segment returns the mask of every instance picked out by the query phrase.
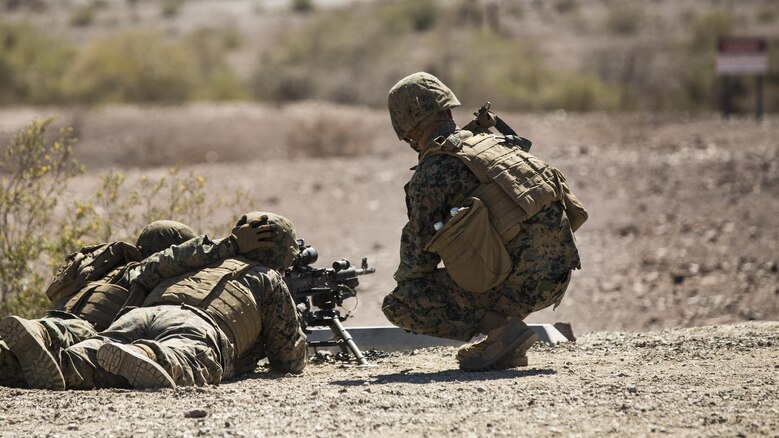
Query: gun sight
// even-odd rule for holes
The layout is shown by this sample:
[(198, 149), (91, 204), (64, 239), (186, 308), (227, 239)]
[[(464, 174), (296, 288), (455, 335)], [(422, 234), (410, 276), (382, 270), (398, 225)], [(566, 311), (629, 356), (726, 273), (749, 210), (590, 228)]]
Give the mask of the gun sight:
[(341, 260), (336, 260), (332, 265), (333, 269), (337, 272), (348, 269), (351, 265), (349, 261), (345, 259), (339, 259)]
[(293, 267), (299, 267), (308, 266), (314, 263), (318, 260), (318, 253), (316, 249), (310, 246), (305, 245), (305, 242), (301, 239), (297, 240), (299, 252), (294, 261), (293, 262)]

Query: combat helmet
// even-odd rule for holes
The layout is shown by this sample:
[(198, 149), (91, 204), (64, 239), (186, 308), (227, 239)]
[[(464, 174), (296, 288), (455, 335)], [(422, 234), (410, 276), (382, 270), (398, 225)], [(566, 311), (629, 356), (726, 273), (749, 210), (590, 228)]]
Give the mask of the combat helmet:
[(417, 72), (402, 79), (390, 89), (388, 96), (388, 109), (390, 114), (392, 125), (399, 139), (403, 140), (407, 134), (419, 125), (426, 118), (441, 111), (460, 106), (460, 103), (452, 91), (436, 77), (426, 72)]
[(176, 221), (168, 220), (159, 220), (150, 223), (143, 229), (139, 235), (135, 245), (140, 252), (142, 257), (145, 258), (155, 253), (163, 250), (173, 245), (180, 244), (196, 237), (196, 233), (191, 228), (184, 224)]
[(279, 271), (286, 269), (291, 265), (298, 252), (298, 246), (294, 226), (290, 220), (280, 215), (268, 212), (263, 212), (255, 211), (242, 215), (235, 225), (232, 232), (235, 233), (237, 228), (247, 224), (256, 227), (263, 225), (271, 225), (272, 234), (270, 240), (275, 245), (253, 250), (242, 255), (248, 258), (258, 262), (267, 267)]

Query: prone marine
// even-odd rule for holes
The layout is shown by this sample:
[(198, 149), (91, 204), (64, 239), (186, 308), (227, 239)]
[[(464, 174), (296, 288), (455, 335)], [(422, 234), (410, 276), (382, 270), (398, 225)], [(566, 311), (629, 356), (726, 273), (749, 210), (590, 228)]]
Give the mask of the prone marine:
[[(306, 339), (300, 327), (295, 307), (280, 274), (292, 261), (297, 252), (294, 227), (288, 219), (272, 213), (253, 212), (241, 216), (227, 239), (212, 241), (206, 236), (200, 236), (152, 255), (126, 272), (124, 279), (129, 286), (128, 302), (139, 303), (140, 307), (126, 307), (109, 327), (95, 336), (60, 350), (55, 355), (45, 354), (41, 333), (33, 328), (26, 331), (19, 345), (34, 352), (21, 359), (23, 367), (33, 375), (38, 387), (54, 389), (86, 389), (112, 387), (144, 388), (215, 384), (226, 378), (253, 370), (258, 360), (267, 356), (273, 369), (283, 372), (300, 372), (306, 364)], [(44, 359), (37, 363), (23, 363), (26, 357)], [(1, 330), (7, 318), (0, 323)]]

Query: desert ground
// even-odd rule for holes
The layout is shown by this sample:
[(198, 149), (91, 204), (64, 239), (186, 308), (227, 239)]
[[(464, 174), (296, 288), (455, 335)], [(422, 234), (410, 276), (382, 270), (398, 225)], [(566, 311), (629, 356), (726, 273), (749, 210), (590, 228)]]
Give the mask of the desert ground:
[(453, 347), (424, 349), (408, 353), (372, 354), (372, 366), (359, 367), (334, 361), (310, 364), (302, 375), (278, 375), (261, 368), (245, 378), (216, 386), (154, 391), (104, 390), (56, 393), (44, 391), (0, 388), (0, 436), (493, 436), (776, 436), (779, 429), (779, 389), (776, 375), (779, 368), (779, 324), (771, 321), (647, 332), (602, 332), (583, 335), (575, 342), (552, 347), (537, 345), (530, 351), (530, 367), (483, 373), (467, 373), (456, 370)]

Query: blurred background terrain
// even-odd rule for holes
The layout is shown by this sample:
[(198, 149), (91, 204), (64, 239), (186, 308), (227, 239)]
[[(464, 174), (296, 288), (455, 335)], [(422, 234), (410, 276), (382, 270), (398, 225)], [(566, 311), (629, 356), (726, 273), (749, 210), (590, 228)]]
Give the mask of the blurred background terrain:
[[(272, 210), (293, 219), (302, 237), (320, 250), (320, 265), (344, 256), (355, 262), (366, 255), (379, 272), (363, 279), (352, 325), (386, 324), (379, 308), (383, 295), (391, 290), (405, 212), (403, 188), (417, 159), (413, 151), (395, 139), (385, 108), (387, 90), (400, 78), (419, 69), (436, 74), (455, 91), (463, 105), (454, 115), (462, 126), (485, 100), (519, 132), (534, 141), (533, 152), (563, 171), (592, 216), (577, 235), (584, 262), (560, 308), (531, 316), (532, 321), (570, 321), (576, 330), (645, 329), (779, 318), (779, 117), (779, 8), (770, 0), (619, 1), (615, 0), (407, 0), (383, 1), (309, 0), (0, 0), (0, 145), (11, 144), (14, 134), (34, 120), (56, 117), (45, 133), (56, 138), (56, 127), (73, 127), (73, 156), (84, 168), (60, 181), (63, 190), (46, 214), (38, 215), (42, 233), (32, 233), (17, 272), (29, 276), (12, 290), (0, 290), (1, 311), (37, 314), (45, 303), (36, 294), (68, 249), (105, 239), (133, 239), (145, 222), (163, 216), (181, 220), (213, 236), (225, 236), (238, 214), (255, 209)], [(722, 86), (713, 66), (717, 38), (730, 35), (756, 35), (768, 39), (770, 72), (765, 81), (765, 117), (759, 123), (751, 117), (755, 98), (752, 77), (734, 78), (734, 117), (724, 119), (718, 114)], [(0, 176), (10, 178), (15, 174), (6, 158)], [(56, 176), (43, 172), (40, 180), (53, 181)]]

